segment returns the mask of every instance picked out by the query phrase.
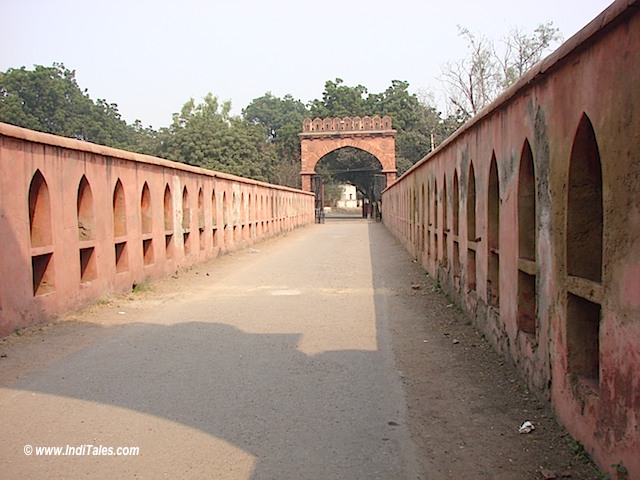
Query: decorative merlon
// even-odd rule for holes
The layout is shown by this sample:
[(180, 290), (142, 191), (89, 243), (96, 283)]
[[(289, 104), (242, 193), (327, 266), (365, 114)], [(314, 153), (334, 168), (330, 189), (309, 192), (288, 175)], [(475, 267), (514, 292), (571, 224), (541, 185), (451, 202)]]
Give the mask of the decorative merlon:
[(380, 132), (397, 133), (392, 128), (392, 121), (390, 117), (386, 115), (382, 117), (377, 115), (372, 117), (368, 116), (361, 117), (357, 116), (353, 117), (318, 118), (312, 119), (308, 118), (303, 121), (303, 131), (300, 135), (335, 133), (338, 132), (360, 132), (364, 133), (375, 132)]

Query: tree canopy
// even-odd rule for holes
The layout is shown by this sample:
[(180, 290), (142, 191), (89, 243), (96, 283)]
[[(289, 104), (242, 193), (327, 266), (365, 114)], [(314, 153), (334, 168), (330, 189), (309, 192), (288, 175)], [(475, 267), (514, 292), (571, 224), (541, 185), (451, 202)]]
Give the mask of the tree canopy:
[(266, 132), (268, 141), (277, 159), (272, 168), (270, 180), (275, 183), (295, 187), (299, 186), (300, 155), (300, 143), (298, 138), (304, 118), (308, 116), (307, 107), (300, 101), (295, 99), (290, 95), (286, 95), (282, 98), (275, 97), (270, 91), (263, 96), (253, 100), (242, 112), (242, 116), (249, 124), (263, 126)]
[(31, 71), (24, 68), (12, 69), (0, 73), (0, 120), (12, 124), (40, 131), (121, 148), (128, 148), (132, 143), (134, 130), (121, 118), (116, 104), (100, 99), (93, 103), (86, 90), (81, 90), (75, 78), (75, 71), (67, 69), (62, 63), (54, 63), (51, 67), (37, 66)]
[[(512, 84), (539, 59), (550, 46), (561, 38), (558, 29), (549, 23), (538, 26), (531, 35), (515, 28), (503, 40), (503, 49), (498, 49), (492, 40), (459, 27), (459, 34), (467, 40), (468, 56), (462, 60), (451, 62), (442, 67), (444, 82), (455, 113), (447, 116), (441, 114), (427, 96), (410, 93), (408, 81), (395, 80), (382, 92), (372, 93), (363, 85), (348, 86), (341, 78), (326, 81), (321, 97), (305, 104), (289, 95), (280, 98), (269, 92), (251, 101), (239, 115), (231, 115), (231, 105), (209, 92), (199, 103), (190, 98), (173, 117), (170, 127), (157, 130), (143, 126), (139, 119), (129, 126), (122, 118), (116, 104), (103, 99), (94, 100), (77, 83), (74, 70), (69, 70), (60, 62), (49, 67), (37, 65), (31, 71), (23, 67), (0, 72), (0, 121), (36, 130), (157, 156), (189, 164), (295, 187), (300, 185), (300, 134), (303, 118), (389, 115), (396, 130), (396, 164), (400, 175), (431, 151), (467, 120), (494, 99), (501, 90)], [(355, 149), (343, 149), (327, 154), (318, 167), (329, 180), (341, 181), (337, 172), (353, 169), (379, 168), (379, 162), (368, 153)]]
[(230, 115), (231, 102), (220, 103), (217, 97), (207, 94), (201, 103), (196, 103), (193, 98), (186, 102), (179, 113), (174, 114), (171, 126), (163, 134), (163, 142), (160, 152), (162, 156), (184, 163), (260, 180), (270, 180), (270, 168), (276, 159), (272, 149), (268, 148), (266, 131), (264, 127), (246, 122), (242, 118)]

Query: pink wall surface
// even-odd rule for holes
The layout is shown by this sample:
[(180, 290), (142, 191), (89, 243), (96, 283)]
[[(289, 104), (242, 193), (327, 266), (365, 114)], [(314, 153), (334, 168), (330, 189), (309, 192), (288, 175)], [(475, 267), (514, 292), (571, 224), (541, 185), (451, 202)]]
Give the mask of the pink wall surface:
[(547, 59), (543, 60), (502, 96), (411, 169), (383, 193), (383, 222), (470, 316), (501, 353), (512, 360), (533, 389), (552, 403), (558, 418), (604, 470), (613, 472), (611, 465), (621, 461), (629, 470), (629, 479), (640, 479), (640, 12), (638, 1), (617, 1)]
[(106, 293), (129, 291), (133, 285), (171, 273), (178, 269), (214, 258), (221, 253), (246, 246), (313, 221), (313, 194), (224, 174), (156, 158), (32, 131), (0, 123), (0, 232), (3, 250), (0, 256), (0, 336), (97, 300)]

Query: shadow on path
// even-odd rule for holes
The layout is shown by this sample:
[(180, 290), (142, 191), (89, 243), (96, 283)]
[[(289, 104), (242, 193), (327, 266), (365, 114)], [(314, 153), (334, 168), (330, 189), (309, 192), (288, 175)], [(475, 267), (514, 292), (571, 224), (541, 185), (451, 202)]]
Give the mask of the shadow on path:
[[(301, 335), (293, 333), (247, 333), (233, 326), (216, 322), (215, 313), (188, 312), (188, 304), (184, 304), (184, 317), (194, 321), (172, 324), (134, 323), (116, 327), (94, 343), (43, 368), (31, 372), (0, 391), (0, 421), (4, 430), (0, 446), (0, 467), (10, 478), (99, 478), (157, 478), (346, 479), (416, 479), (400, 389), (390, 393), (388, 377), (396, 371), (389, 351), (340, 350), (308, 355), (299, 350)], [(141, 456), (113, 459), (90, 457), (27, 457), (22, 450), (24, 445), (139, 445)], [(377, 341), (387, 342), (384, 321), (376, 310)]]
[[(75, 353), (41, 373), (29, 375), (11, 385), (11, 389), (20, 389), (128, 409), (163, 418), (203, 431), (242, 449), (255, 458), (252, 479), (300, 478), (300, 472), (306, 472), (306, 478), (404, 478), (396, 454), (398, 439), (394, 427), (401, 419), (381, 416), (386, 394), (378, 388), (371, 366), (383, 361), (377, 352), (345, 351), (323, 353), (310, 357), (296, 350), (299, 335), (279, 334), (247, 334), (225, 324), (190, 322), (173, 325), (133, 324), (125, 327), (93, 348)], [(59, 432), (82, 420), (73, 409), (64, 412), (67, 401), (56, 402), (50, 406), (63, 411), (51, 412), (35, 398), (27, 396), (21, 406), (27, 418), (41, 417), (51, 430)], [(102, 439), (94, 434), (79, 442), (107, 444), (109, 436), (128, 427), (119, 423), (117, 411), (111, 411), (113, 422)], [(141, 445), (142, 455), (160, 465), (165, 461), (153, 445)], [(8, 437), (3, 435), (3, 456), (12, 451), (19, 460), (23, 443), (8, 445)], [(36, 440), (31, 433), (29, 442), (44, 445), (57, 444), (46, 432), (39, 432)], [(126, 436), (127, 445), (141, 444), (134, 430)], [(14, 461), (2, 468), (7, 473), (19, 474), (10, 467), (25, 467)], [(91, 462), (86, 462), (87, 474), (92, 474)], [(31, 407), (46, 410), (28, 412)], [(159, 443), (171, 440), (159, 437)]]

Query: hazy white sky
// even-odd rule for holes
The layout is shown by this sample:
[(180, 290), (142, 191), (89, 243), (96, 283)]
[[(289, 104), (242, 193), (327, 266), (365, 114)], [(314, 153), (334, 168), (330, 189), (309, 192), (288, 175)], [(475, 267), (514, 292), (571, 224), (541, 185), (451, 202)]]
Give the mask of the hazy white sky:
[(465, 57), (465, 43), (458, 35), (457, 24), (497, 40), (517, 25), (530, 33), (538, 24), (553, 21), (567, 40), (610, 4), (610, 0), (468, 0), (449, 1), (369, 0), (300, 1), (286, 0), (173, 0), (0, 0), (0, 70), (61, 62), (75, 71), (80, 87), (88, 89), (92, 99), (103, 98), (118, 104), (120, 113), (129, 123), (139, 118), (145, 125), (168, 126), (172, 117), (190, 97), (201, 99), (207, 92), (232, 101), (234, 113), (238, 113), (252, 100), (269, 91), (278, 96), (290, 94), (304, 102), (321, 97), (325, 81), (341, 77), (350, 87), (361, 83), (372, 93), (382, 92), (395, 79), (409, 81), (411, 91), (430, 90), (438, 102), (441, 97), (440, 69), (445, 62)]

